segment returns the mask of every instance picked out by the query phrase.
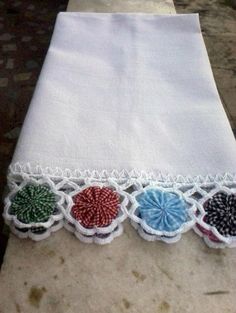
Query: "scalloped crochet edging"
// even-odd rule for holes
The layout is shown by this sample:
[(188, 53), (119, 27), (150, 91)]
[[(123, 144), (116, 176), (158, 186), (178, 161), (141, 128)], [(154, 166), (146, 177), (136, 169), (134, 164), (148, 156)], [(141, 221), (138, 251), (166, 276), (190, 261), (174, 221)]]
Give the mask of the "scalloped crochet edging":
[[(133, 171), (129, 172), (125, 171), (73, 171), (38, 167), (33, 168), (28, 164), (21, 164), (17, 163), (9, 166), (8, 183), (10, 191), (5, 200), (5, 206), (3, 215), (6, 222), (14, 233), (21, 238), (30, 238), (34, 240), (41, 240), (46, 238), (63, 226), (77, 237), (81, 242), (103, 244), (110, 243), (113, 239), (121, 235), (123, 231), (123, 223), (127, 218), (143, 239), (149, 241), (162, 241), (168, 243), (174, 243), (181, 239), (182, 235), (192, 228), (204, 241), (210, 248), (236, 247), (236, 237), (225, 236), (221, 232), (221, 228), (225, 230), (228, 226), (217, 228), (217, 222), (214, 226), (214, 216), (210, 219), (211, 225), (207, 224), (205, 216), (210, 213), (206, 211), (206, 202), (217, 203), (211, 200), (218, 194), (223, 192), (228, 195), (219, 200), (230, 199), (232, 208), (236, 205), (236, 179), (235, 174), (197, 176), (199, 177), (160, 175), (155, 177), (150, 173)], [(224, 217), (228, 224), (231, 220), (226, 208)], [(53, 214), (48, 215), (50, 211), (48, 205), (55, 205)], [(160, 218), (161, 211), (165, 214), (165, 218)], [(40, 216), (44, 216), (46, 220), (39, 220)], [(52, 196), (55, 201), (47, 202)], [(34, 211), (42, 204), (39, 212)]]

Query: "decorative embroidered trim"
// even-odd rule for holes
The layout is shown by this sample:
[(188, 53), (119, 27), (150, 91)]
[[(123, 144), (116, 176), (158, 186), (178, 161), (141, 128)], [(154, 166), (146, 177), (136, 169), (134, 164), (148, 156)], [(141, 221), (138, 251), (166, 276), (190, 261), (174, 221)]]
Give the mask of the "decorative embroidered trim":
[(100, 171), (96, 170), (73, 170), (67, 169), (63, 170), (57, 167), (53, 168), (49, 167), (43, 168), (39, 166), (32, 167), (29, 163), (22, 164), (18, 162), (9, 166), (9, 171), (13, 174), (28, 174), (38, 176), (46, 175), (52, 178), (59, 178), (59, 177), (75, 179), (89, 179), (102, 181), (106, 181), (110, 179), (120, 182), (134, 179), (135, 180), (137, 179), (143, 182), (150, 181), (154, 181), (170, 183), (194, 183), (227, 182), (236, 182), (236, 173), (224, 173), (213, 175), (205, 175), (207, 176), (199, 175), (193, 177), (189, 175), (172, 175), (168, 173), (164, 174), (165, 173), (154, 174), (153, 172), (139, 171), (134, 169), (130, 171), (124, 169), (120, 171), (114, 170), (109, 171), (105, 170)]
[[(159, 240), (165, 241), (170, 243), (175, 242), (181, 238), (180, 234), (185, 232), (192, 228), (195, 223), (195, 213), (197, 209), (195, 200), (186, 198), (183, 193), (172, 188), (164, 188), (152, 185), (138, 190), (132, 193), (131, 201), (132, 205), (128, 215), (132, 221), (132, 225), (136, 228), (141, 236), (148, 241)], [(175, 206), (173, 211), (173, 205)]]
[[(55, 224), (55, 222), (63, 220), (62, 207), (63, 202), (64, 204), (64, 197), (63, 193), (59, 192), (55, 187), (51, 180), (46, 177), (37, 180), (32, 177), (28, 177), (24, 176), (19, 184), (13, 181), (11, 183), (11, 191), (5, 199), (5, 206), (3, 215), (6, 223), (11, 226), (12, 230), (15, 226), (15, 233), (19, 233), (19, 229), (29, 229), (20, 237), (25, 238), (28, 236), (36, 238), (37, 234), (34, 230), (35, 228), (42, 227), (48, 230), (51, 227)], [(31, 214), (31, 217), (36, 216), (36, 213), (33, 214), (32, 205), (31, 207), (27, 207), (28, 211), (26, 215), (24, 215), (26, 219), (18, 218), (23, 216), (18, 211), (20, 204), (19, 199), (20, 197), (22, 201), (22, 197), (26, 196), (26, 191), (30, 192), (29, 191), (29, 186), (33, 187), (32, 188), (32, 192), (36, 195), (37, 191), (42, 192), (43, 189), (46, 196), (46, 190), (47, 192), (47, 196), (53, 194), (53, 198), (55, 201), (55, 206), (50, 215), (49, 211), (44, 215), (47, 220), (35, 221), (25, 216)], [(45, 203), (42, 203), (41, 207), (45, 206)], [(41, 234), (39, 234), (38, 238), (42, 238)], [(42, 213), (39, 215), (42, 217)], [(50, 234), (51, 231), (47, 233)], [(50, 201), (52, 200), (50, 197)], [(15, 208), (14, 210), (11, 208)]]
[[(121, 234), (124, 228), (119, 227), (123, 221), (127, 218), (127, 213), (126, 208), (128, 204), (128, 198), (127, 193), (122, 190), (119, 185), (110, 180), (106, 183), (98, 182), (94, 182), (87, 179), (82, 187), (78, 185), (74, 184), (75, 189), (65, 194), (65, 204), (63, 210), (65, 221), (65, 226), (68, 230), (73, 232), (78, 238), (84, 241), (94, 242), (104, 244), (104, 242), (109, 242), (114, 238)], [(99, 226), (90, 227), (86, 227), (70, 213), (73, 209), (74, 205), (74, 198), (77, 194), (82, 193), (86, 190), (91, 187), (102, 188), (108, 188), (112, 191), (116, 193), (119, 199), (118, 210), (116, 214), (109, 224), (109, 225), (101, 227)], [(89, 237), (94, 237), (93, 239), (89, 240), (88, 236)], [(104, 236), (110, 238), (104, 238)], [(115, 234), (113, 233), (115, 230)]]
[[(236, 238), (232, 237), (225, 237), (219, 234), (214, 227), (206, 224), (203, 217), (205, 213), (203, 205), (207, 200), (218, 192), (225, 192), (228, 194), (236, 193), (236, 175), (232, 174), (199, 176), (195, 177), (181, 176), (159, 175), (155, 176), (151, 173), (133, 171), (129, 172), (125, 171), (120, 172), (114, 171), (73, 171), (47, 168), (43, 169), (39, 167), (32, 168), (27, 164), (21, 164), (17, 163), (9, 167), (8, 182), (10, 192), (5, 201), (4, 217), (6, 222), (15, 234), (22, 238), (30, 237), (34, 240), (40, 240), (45, 238), (64, 224), (64, 227), (74, 233), (76, 237), (85, 242), (93, 242), (102, 244), (110, 242), (123, 232), (122, 222), (129, 216), (132, 224), (143, 238), (150, 241), (155, 240), (161, 240), (168, 243), (172, 243), (179, 240), (183, 232), (193, 227), (196, 233), (200, 235), (208, 245), (215, 248), (230, 247), (236, 246)], [(139, 218), (135, 213), (135, 207), (136, 203), (135, 194), (144, 190), (146, 188), (161, 188), (165, 191), (172, 190), (172, 192), (181, 196), (188, 204), (189, 212), (194, 213), (194, 219), (191, 217), (184, 227), (180, 227), (177, 232), (162, 233), (147, 227)], [(110, 225), (103, 227), (86, 228), (71, 215), (71, 209), (74, 205), (73, 198), (75, 195), (92, 186), (106, 187), (110, 188), (119, 195), (120, 204), (119, 213), (115, 218)], [(23, 223), (14, 215), (10, 214), (9, 209), (13, 199), (17, 192), (29, 184), (47, 186), (56, 197), (56, 210), (50, 216), (47, 222), (28, 223)], [(128, 209), (132, 203), (131, 209)], [(196, 220), (198, 224), (194, 224)]]
[(71, 232), (81, 241), (85, 243), (93, 243), (102, 245), (106, 244), (111, 243), (111, 241), (117, 237), (121, 236), (123, 232), (123, 226), (122, 224), (118, 224), (116, 228), (110, 233), (104, 234), (100, 234), (90, 235), (92, 236), (85, 235), (75, 230), (77, 229), (72, 224), (65, 220), (64, 225), (64, 226), (67, 230)]
[(52, 214), (56, 206), (56, 198), (54, 193), (49, 190), (48, 186), (40, 185), (27, 184), (15, 194), (11, 201), (11, 205), (8, 213), (11, 215), (15, 215), (17, 219), (23, 223), (27, 224), (39, 222), (43, 222), (47, 221)]
[[(225, 194), (227, 198), (235, 194), (235, 188), (231, 189), (225, 186), (217, 187), (203, 198), (196, 214), (196, 224), (194, 230), (197, 234), (203, 238), (206, 244), (210, 247), (215, 248), (236, 247), (236, 236), (226, 235), (224, 231), (222, 221), (225, 221), (225, 225), (228, 225), (228, 220), (230, 212), (230, 207), (227, 206), (227, 203), (225, 203), (226, 207), (224, 208), (224, 203), (220, 202), (220, 223), (217, 223), (216, 217), (214, 213), (214, 218), (212, 221), (211, 213), (209, 210), (209, 203), (211, 206), (210, 210), (216, 212), (219, 208), (219, 204), (218, 202), (219, 198), (219, 194)], [(236, 231), (236, 224), (232, 223), (231, 227), (235, 227), (234, 232)], [(234, 219), (236, 214), (233, 209)], [(209, 212), (211, 217), (209, 219)]]
[(176, 234), (176, 235), (172, 237), (164, 236), (159, 236), (152, 234), (146, 232), (142, 226), (141, 226), (137, 223), (132, 220), (131, 219), (131, 224), (137, 231), (141, 238), (142, 237), (144, 240), (149, 241), (162, 241), (169, 244), (175, 243), (181, 239), (181, 234)]
[(37, 231), (33, 228), (35, 227), (29, 228), (17, 228), (15, 224), (14, 223), (10, 223), (9, 227), (14, 234), (20, 238), (23, 239), (29, 238), (35, 241), (39, 241), (47, 238), (54, 232), (58, 231), (59, 230), (63, 227), (64, 223), (63, 220), (61, 220), (54, 222), (54, 223), (51, 227), (47, 228), (45, 228), (41, 227), (41, 231)]
[(108, 187), (93, 186), (89, 186), (75, 195), (73, 199), (74, 204), (71, 209), (71, 215), (77, 220), (86, 228), (100, 227), (104, 227), (109, 226), (118, 214), (119, 208), (119, 197), (117, 193)]
[(206, 214), (204, 218), (205, 223), (210, 225), (216, 227), (219, 233), (225, 237), (231, 237), (236, 236), (236, 194), (229, 194), (222, 192), (218, 192), (211, 198), (206, 202), (203, 205)]

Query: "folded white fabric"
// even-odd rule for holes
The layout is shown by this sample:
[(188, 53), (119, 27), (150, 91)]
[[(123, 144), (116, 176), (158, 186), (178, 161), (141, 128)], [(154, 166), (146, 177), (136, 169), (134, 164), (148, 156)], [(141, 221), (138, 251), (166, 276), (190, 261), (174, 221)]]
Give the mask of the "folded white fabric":
[(5, 218), (15, 233), (35, 239), (45, 238), (51, 231), (59, 229), (63, 224), (81, 239), (90, 242), (107, 243), (122, 232), (122, 222), (128, 215), (141, 235), (148, 240), (162, 240), (173, 243), (180, 238), (181, 233), (193, 227), (211, 247), (234, 246), (236, 231), (236, 210), (235, 187), (236, 147), (234, 138), (218, 95), (201, 32), (197, 14), (180, 15), (74, 13), (59, 13), (52, 39), (18, 143), (9, 171), (9, 184), (11, 191), (6, 200)]

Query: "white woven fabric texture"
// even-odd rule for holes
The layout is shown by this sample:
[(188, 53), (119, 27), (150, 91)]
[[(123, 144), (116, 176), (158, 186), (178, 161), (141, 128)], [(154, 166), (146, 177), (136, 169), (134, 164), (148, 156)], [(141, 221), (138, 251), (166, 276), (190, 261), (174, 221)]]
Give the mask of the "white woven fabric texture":
[(202, 175), (224, 173), (235, 173), (236, 163), (236, 148), (234, 138), (218, 95), (200, 28), (198, 14), (180, 15), (121, 14), (86, 13), (59, 13), (52, 40), (44, 64), (18, 143), (12, 162), (29, 163), (33, 169), (37, 164), (43, 168), (48, 167), (75, 170), (134, 170), (175, 175)]

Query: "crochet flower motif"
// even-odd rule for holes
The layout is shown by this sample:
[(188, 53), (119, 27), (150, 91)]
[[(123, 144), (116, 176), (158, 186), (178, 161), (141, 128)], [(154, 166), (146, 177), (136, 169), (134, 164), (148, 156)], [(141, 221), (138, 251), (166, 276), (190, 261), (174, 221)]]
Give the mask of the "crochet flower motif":
[(43, 222), (47, 221), (50, 216), (53, 212), (56, 205), (56, 198), (53, 192), (51, 192), (49, 188), (45, 186), (41, 185), (36, 185), (30, 184), (25, 186), (20, 190), (16, 194), (12, 200), (9, 213), (16, 216), (18, 220), (26, 224), (32, 223)]
[(176, 193), (164, 191), (160, 189), (149, 189), (144, 192), (138, 195), (136, 199), (139, 205), (138, 210), (141, 219), (145, 221), (147, 225), (156, 230), (160, 231), (171, 232), (175, 231), (181, 227), (188, 219), (187, 209), (186, 204), (182, 197)]
[(236, 194), (227, 194), (222, 192), (218, 192), (203, 205), (206, 214), (203, 219), (205, 223), (215, 227), (220, 234), (225, 237), (236, 236)]
[(216, 243), (221, 243), (221, 240), (218, 239), (216, 235), (214, 235), (214, 233), (210, 230), (205, 229), (202, 225), (198, 224), (196, 224), (196, 228), (197, 228), (199, 232), (200, 230), (201, 235), (203, 235), (207, 236), (207, 237), (211, 242)]
[(71, 211), (72, 216), (78, 221), (86, 228), (99, 227), (104, 227), (110, 225), (115, 218), (117, 217), (119, 209), (120, 202), (118, 194), (110, 188), (106, 187), (90, 186), (74, 196), (73, 198), (74, 204)]

